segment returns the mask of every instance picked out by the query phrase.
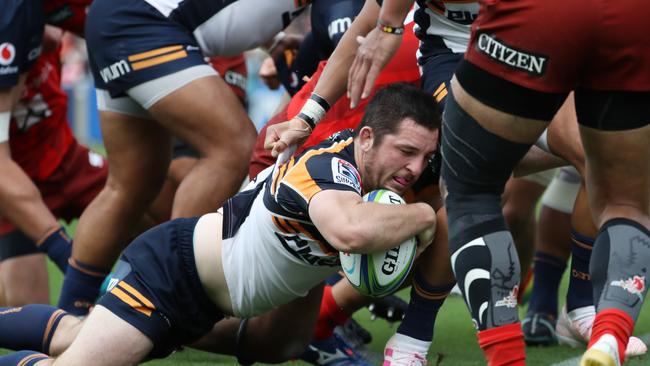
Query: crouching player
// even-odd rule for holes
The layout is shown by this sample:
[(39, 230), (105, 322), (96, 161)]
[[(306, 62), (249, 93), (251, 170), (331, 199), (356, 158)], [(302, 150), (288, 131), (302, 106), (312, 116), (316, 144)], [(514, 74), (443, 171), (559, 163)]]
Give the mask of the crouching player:
[[(248, 188), (229, 200), (218, 212), (189, 219), (178, 219), (156, 227), (137, 238), (124, 252), (116, 270), (117, 280), (80, 327), (77, 319), (51, 307), (39, 305), (0, 310), (0, 347), (32, 349), (0, 357), (0, 365), (134, 365), (148, 358), (165, 357), (180, 345), (189, 344), (209, 332), (215, 324), (228, 314), (243, 318), (259, 315), (306, 296), (320, 296), (320, 291), (309, 291), (339, 268), (338, 251), (364, 253), (385, 250), (416, 234), (422, 246), (432, 241), (436, 222), (434, 210), (427, 204), (384, 205), (363, 201), (361, 194), (383, 187), (402, 194), (421, 174), (437, 145), (439, 118), (433, 97), (411, 86), (395, 84), (377, 93), (356, 132), (344, 131), (281, 165), (266, 169)], [(57, 353), (49, 348), (73, 338), (72, 344), (56, 359), (34, 351)], [(294, 312), (292, 327), (313, 324), (313, 320), (296, 317)], [(317, 309), (304, 309), (304, 313), (317, 314), (319, 300), (308, 302)]]

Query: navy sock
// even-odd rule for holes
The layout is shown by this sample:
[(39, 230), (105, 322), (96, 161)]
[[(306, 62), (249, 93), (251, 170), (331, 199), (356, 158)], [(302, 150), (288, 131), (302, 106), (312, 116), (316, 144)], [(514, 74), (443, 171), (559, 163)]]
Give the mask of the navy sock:
[(542, 313), (557, 317), (558, 297), (558, 290), (560, 282), (566, 266), (565, 262), (561, 259), (540, 251), (536, 251), (534, 257), (534, 274), (533, 289), (531, 295), (528, 309), (528, 313)]
[(75, 260), (71, 258), (66, 273), (58, 304), (58, 307), (73, 315), (82, 316), (88, 313), (90, 307), (94, 304), (97, 299), (101, 285), (105, 278), (109, 273), (111, 269), (100, 269)]
[(0, 356), (0, 366), (33, 366), (38, 362), (51, 357), (44, 354), (32, 351), (20, 351), (2, 356)]
[(37, 246), (39, 250), (47, 254), (51, 260), (55, 263), (60, 270), (64, 273), (66, 272), (68, 261), (71, 255), (72, 246), (71, 241), (62, 227), (61, 227), (49, 235), (40, 243)]
[(432, 341), (435, 321), (438, 311), (453, 287), (455, 283), (440, 287), (435, 287), (428, 284), (423, 276), (416, 269), (412, 282), (412, 286), (409, 305), (405, 316), (397, 330), (398, 333), (423, 341)]
[(593, 292), (589, 268), (592, 250), (594, 245), (594, 238), (590, 238), (572, 230), (571, 234), (571, 238), (573, 242), (572, 248), (571, 271), (566, 303), (568, 312), (578, 308), (593, 305)]
[(6, 348), (14, 350), (22, 350), (26, 349), (40, 352), (49, 353), (49, 346), (53, 335), (60, 321), (66, 313), (50, 305), (38, 304), (32, 304), (21, 307), (7, 308), (0, 308), (0, 348)]

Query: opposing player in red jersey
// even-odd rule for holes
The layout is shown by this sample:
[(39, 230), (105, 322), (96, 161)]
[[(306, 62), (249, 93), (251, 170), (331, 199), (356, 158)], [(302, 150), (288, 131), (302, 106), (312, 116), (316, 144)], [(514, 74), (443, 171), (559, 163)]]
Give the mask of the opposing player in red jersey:
[[(5, 171), (2, 178), (7, 180), (0, 190), (0, 204), (2, 215), (0, 222), (0, 281), (6, 304), (15, 305), (36, 302), (49, 303), (47, 276), (43, 255), (36, 254), (40, 251), (46, 251), (61, 270), (65, 271), (70, 253), (70, 241), (58, 222), (58, 218), (69, 220), (77, 217), (103, 186), (108, 172), (105, 160), (99, 155), (78, 144), (73, 136), (67, 120), (67, 97), (60, 85), (61, 65), (59, 59), (58, 45), (61, 31), (48, 26), (44, 38), (43, 53), (28, 74), (22, 96), (13, 109), (7, 150), (0, 163)], [(11, 166), (15, 168), (6, 171)]]

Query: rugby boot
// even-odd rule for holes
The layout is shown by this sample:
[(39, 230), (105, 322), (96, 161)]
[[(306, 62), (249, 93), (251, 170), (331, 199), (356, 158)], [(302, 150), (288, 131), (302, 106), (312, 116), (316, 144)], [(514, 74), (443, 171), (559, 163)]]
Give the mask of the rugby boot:
[(408, 303), (402, 299), (394, 295), (390, 295), (385, 297), (376, 299), (368, 305), (368, 309), (371, 314), (371, 319), (381, 318), (391, 323), (402, 320), (408, 307)]
[(388, 341), (385, 347), (384, 354), (384, 361), (383, 366), (425, 366), (427, 363), (427, 353), (431, 342), (427, 342), (423, 341), (397, 333), (396, 332)]
[[(560, 345), (567, 345), (574, 348), (585, 346), (590, 340), (594, 320), (596, 315), (594, 306), (587, 306), (572, 310), (568, 313), (566, 307), (563, 307), (559, 316), (556, 328), (556, 336)], [(640, 338), (632, 336), (629, 339), (625, 352), (625, 357), (634, 357), (644, 355), (647, 351), (647, 346)]]
[(604, 334), (600, 339), (591, 346), (583, 355), (580, 362), (580, 366), (621, 366), (618, 349), (618, 345), (615, 337), (609, 334)]
[(372, 364), (366, 360), (339, 336), (335, 333), (330, 337), (326, 339), (312, 342), (304, 353), (300, 357), (300, 359), (313, 365), (332, 366), (371, 366)]
[(556, 329), (556, 320), (554, 316), (543, 313), (531, 313), (533, 312), (527, 314), (521, 323), (524, 336), (524, 340), (527, 345), (534, 346), (549, 346), (557, 343), (555, 327)]

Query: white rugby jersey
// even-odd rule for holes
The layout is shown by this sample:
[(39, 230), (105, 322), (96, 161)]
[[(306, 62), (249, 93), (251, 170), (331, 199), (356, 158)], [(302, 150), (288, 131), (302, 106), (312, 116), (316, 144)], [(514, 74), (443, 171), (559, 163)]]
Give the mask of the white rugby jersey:
[(417, 0), (418, 9), (416, 11), (414, 19), (416, 23), (415, 31), (419, 39), (423, 41), (440, 45), (448, 48), (455, 53), (464, 53), (469, 42), (471, 28), (471, 24), (478, 15), (479, 9), (479, 2), (475, 0)]
[(307, 150), (278, 168), (269, 167), (258, 175), (258, 180), (227, 202), (223, 208), (222, 262), (234, 313), (238, 318), (256, 315), (300, 297), (305, 296), (309, 290), (340, 268), (339, 254), (318, 231), (309, 218), (308, 208), (311, 198), (320, 191), (330, 189), (355, 192), (361, 196), (361, 180), (353, 158), (353, 139), (351, 130), (346, 130), (332, 139)]
[(193, 33), (203, 52), (207, 56), (231, 56), (256, 47), (270, 39), (281, 30), (311, 2), (310, 0), (144, 0), (163, 15), (180, 23)]

